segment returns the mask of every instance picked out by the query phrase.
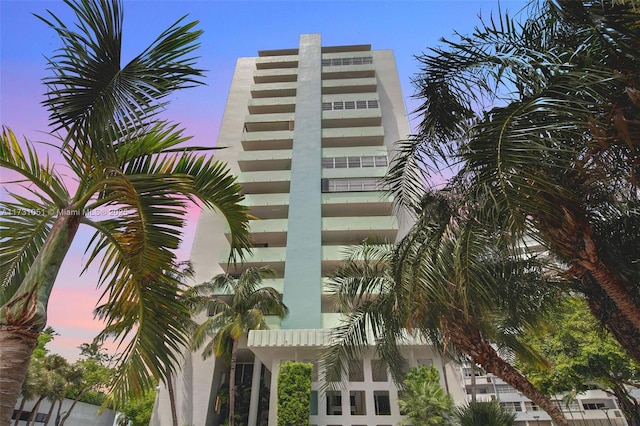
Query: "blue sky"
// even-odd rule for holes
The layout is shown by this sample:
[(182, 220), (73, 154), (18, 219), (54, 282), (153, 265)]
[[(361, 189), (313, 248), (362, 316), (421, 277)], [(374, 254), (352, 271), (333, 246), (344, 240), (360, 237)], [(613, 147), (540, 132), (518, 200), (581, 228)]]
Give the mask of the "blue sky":
[[(451, 38), (455, 31), (464, 34), (470, 33), (479, 22), (478, 15), (487, 18), (498, 10), (498, 1), (479, 0), (341, 1), (300, 0), (294, 1), (124, 0), (124, 62), (130, 59), (152, 42), (161, 32), (186, 14), (186, 21), (199, 21), (198, 28), (204, 30), (199, 51), (199, 67), (207, 70), (205, 86), (183, 91), (174, 96), (166, 116), (182, 124), (196, 145), (215, 146), (236, 59), (245, 56), (256, 56), (258, 50), (296, 47), (301, 33), (321, 33), (323, 45), (371, 44), (373, 49), (393, 49), (408, 109), (415, 108), (416, 102), (410, 98), (413, 91), (411, 80), (418, 68), (414, 56), (440, 44), (441, 37)], [(47, 135), (47, 113), (40, 105), (45, 90), (40, 80), (47, 75), (46, 60), (59, 45), (55, 33), (32, 14), (46, 15), (47, 8), (69, 25), (73, 18), (68, 7), (61, 1), (0, 0), (0, 123), (9, 127), (21, 138), (26, 137), (33, 141), (52, 141)], [(61, 334), (50, 346), (53, 351), (74, 360), (78, 353), (77, 346), (92, 339), (101, 327), (92, 318), (92, 310), (98, 298), (95, 270), (78, 277), (84, 260), (83, 251), (88, 235), (80, 234), (71, 251), (56, 284), (49, 309), (49, 324)], [(527, 2), (518, 0), (501, 0), (500, 7), (512, 14), (523, 8)], [(187, 260), (194, 228), (190, 225), (180, 256)]]

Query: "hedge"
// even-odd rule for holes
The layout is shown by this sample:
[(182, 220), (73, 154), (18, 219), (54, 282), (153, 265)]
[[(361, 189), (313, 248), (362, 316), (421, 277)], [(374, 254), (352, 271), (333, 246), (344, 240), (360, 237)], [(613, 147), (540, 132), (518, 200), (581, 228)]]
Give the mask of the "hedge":
[(309, 426), (311, 398), (312, 364), (299, 362), (288, 361), (280, 365), (277, 384), (277, 426)]

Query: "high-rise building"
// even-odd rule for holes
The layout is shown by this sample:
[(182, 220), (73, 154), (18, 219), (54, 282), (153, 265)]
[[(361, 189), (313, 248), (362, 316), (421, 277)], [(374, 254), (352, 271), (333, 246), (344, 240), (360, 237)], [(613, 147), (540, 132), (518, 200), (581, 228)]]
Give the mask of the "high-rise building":
[[(339, 323), (341, 313), (335, 312), (327, 286), (327, 278), (343, 259), (347, 247), (368, 238), (391, 242), (398, 241), (410, 224), (395, 215), (391, 197), (380, 188), (380, 180), (386, 173), (393, 143), (408, 136), (410, 129), (393, 53), (389, 50), (372, 50), (370, 45), (322, 46), (320, 34), (304, 34), (295, 48), (260, 51), (257, 57), (240, 58), (237, 62), (218, 139), (217, 157), (227, 163), (239, 179), (251, 214), (257, 218), (250, 223), (254, 244), (253, 255), (240, 265), (228, 265), (229, 249), (225, 219), (213, 213), (203, 213), (199, 221), (191, 254), (197, 284), (206, 281), (220, 273), (239, 274), (249, 266), (273, 268), (278, 276), (263, 283), (279, 290), (291, 313), (285, 320), (269, 319), (270, 330), (252, 331), (241, 341), (235, 383), (244, 390), (236, 401), (236, 413), (245, 415), (242, 424), (276, 426), (277, 376), (280, 363), (291, 360), (314, 364), (310, 424), (318, 426), (391, 426), (401, 421), (397, 400), (398, 390), (372, 348), (360, 362), (350, 366), (343, 388), (324, 391), (318, 380), (323, 376), (316, 359), (328, 342), (328, 330)], [(400, 346), (408, 367), (433, 364), (440, 373), (442, 386), (458, 405), (470, 401), (474, 388), (477, 400), (496, 400), (516, 413), (518, 426), (550, 426), (550, 417), (510, 386), (490, 374), (443, 360), (429, 345), (406, 342)], [(171, 384), (179, 425), (214, 426), (224, 423), (228, 361), (214, 358), (203, 360), (200, 352), (186, 353), (184, 365)], [(591, 391), (580, 396), (580, 403), (562, 408), (574, 425), (607, 420), (610, 424), (625, 425), (614, 399), (604, 394)], [(160, 388), (151, 426), (172, 425), (168, 387)]]
[[(268, 266), (276, 271), (277, 277), (264, 283), (279, 290), (291, 313), (284, 321), (272, 320), (268, 331), (252, 331), (242, 345), (236, 382), (251, 381), (253, 391), (248, 411), (248, 424), (276, 424), (276, 380), (279, 364), (290, 359), (314, 363), (311, 424), (319, 426), (340, 424), (357, 425), (392, 425), (400, 420), (396, 388), (379, 360), (368, 357), (350, 371), (348, 389), (325, 393), (318, 389), (317, 356), (327, 341), (327, 329), (337, 324), (340, 314), (335, 311), (326, 288), (327, 278), (344, 257), (346, 248), (371, 237), (393, 243), (406, 225), (393, 214), (392, 198), (380, 189), (380, 178), (386, 174), (392, 143), (407, 137), (410, 129), (393, 53), (389, 50), (372, 50), (370, 45), (323, 46), (319, 34), (304, 34), (295, 48), (260, 51), (257, 57), (238, 58), (217, 144), (225, 150), (217, 151), (218, 158), (227, 162), (239, 179), (251, 214), (258, 219), (250, 223), (254, 246), (253, 255), (241, 265), (227, 266), (229, 251), (223, 218), (204, 213), (199, 222), (191, 256), (196, 272), (195, 282), (203, 282), (222, 272), (239, 274), (248, 267)], [(186, 364), (175, 384), (180, 424), (213, 425), (223, 421), (218, 392), (228, 377), (228, 365), (222, 360), (202, 360), (199, 353), (188, 354)], [(409, 365), (436, 363), (441, 372), (443, 367), (437, 355), (424, 345), (405, 345)], [(154, 418), (157, 424), (168, 424), (158, 418), (169, 419), (169, 403), (162, 403)], [(259, 402), (269, 397), (268, 415)]]

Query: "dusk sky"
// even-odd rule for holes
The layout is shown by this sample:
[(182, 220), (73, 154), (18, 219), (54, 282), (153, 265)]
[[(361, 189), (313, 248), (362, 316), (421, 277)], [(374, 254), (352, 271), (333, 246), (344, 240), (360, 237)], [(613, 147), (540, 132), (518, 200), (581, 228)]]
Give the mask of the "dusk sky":
[[(464, 34), (470, 33), (479, 22), (478, 15), (489, 18), (490, 13), (498, 11), (498, 1), (427, 0), (401, 1), (251, 1), (176, 0), (159, 1), (124, 0), (124, 51), (123, 64), (143, 50), (164, 30), (184, 15), (188, 15), (187, 21), (200, 21), (198, 28), (204, 30), (199, 51), (199, 67), (206, 69), (206, 86), (181, 91), (174, 97), (165, 116), (173, 121), (181, 123), (196, 145), (215, 146), (216, 140), (237, 57), (256, 56), (258, 50), (296, 48), (301, 33), (321, 33), (323, 45), (370, 44), (373, 49), (393, 49), (408, 110), (416, 107), (416, 102), (410, 99), (413, 92), (411, 80), (419, 68), (414, 56), (438, 45), (440, 37), (450, 38), (455, 31)], [(68, 7), (61, 1), (0, 0), (0, 122), (13, 130), (20, 139), (25, 137), (32, 141), (56, 141), (47, 135), (48, 118), (46, 110), (40, 105), (45, 89), (40, 80), (47, 75), (46, 60), (60, 45), (57, 35), (32, 14), (44, 15), (50, 10), (69, 25), (73, 17)], [(68, 255), (56, 283), (49, 306), (49, 324), (60, 334), (49, 346), (52, 351), (73, 360), (77, 358), (79, 344), (90, 341), (101, 330), (101, 324), (93, 320), (93, 310), (100, 294), (95, 268), (79, 276), (86, 259), (84, 251), (91, 232), (81, 230)], [(179, 256), (187, 261), (198, 214), (193, 211)], [(502, 9), (514, 14), (524, 7), (525, 1), (504, 0), (500, 2)], [(7, 179), (0, 173), (0, 181), (3, 186)], [(6, 191), (2, 187), (0, 197), (6, 198)]]

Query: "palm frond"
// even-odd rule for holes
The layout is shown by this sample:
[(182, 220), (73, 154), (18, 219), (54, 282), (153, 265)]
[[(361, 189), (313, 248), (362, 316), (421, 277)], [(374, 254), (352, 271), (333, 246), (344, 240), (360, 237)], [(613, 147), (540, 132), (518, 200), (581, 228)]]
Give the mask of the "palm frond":
[[(95, 129), (105, 129), (107, 125), (138, 124), (154, 116), (163, 106), (162, 99), (175, 90), (199, 84), (202, 71), (193, 67), (196, 58), (189, 56), (198, 46), (197, 39), (202, 31), (193, 29), (198, 22), (183, 24), (181, 19), (165, 31), (147, 48), (126, 65), (121, 66), (122, 32), (123, 15), (121, 2), (101, 1), (97, 2), (65, 0), (75, 13), (78, 23), (74, 29), (66, 25), (50, 11), (48, 17), (35, 15), (56, 32), (64, 44), (49, 61), (50, 68), (54, 75), (43, 80), (48, 87), (47, 98), (43, 103), (50, 112), (50, 121), (55, 130), (65, 129), (76, 144), (84, 143)], [(120, 133), (127, 133), (126, 128), (118, 127)]]
[(0, 166), (7, 169), (15, 171), (24, 178), (25, 187), (34, 186), (48, 196), (50, 200), (59, 208), (65, 208), (69, 198), (69, 194), (64, 183), (58, 174), (54, 171), (54, 165), (49, 163), (48, 159), (43, 163), (37, 155), (37, 151), (28, 140), (24, 141), (26, 152), (21, 147), (14, 133), (8, 128), (3, 126), (2, 131), (2, 136), (0, 140)]

